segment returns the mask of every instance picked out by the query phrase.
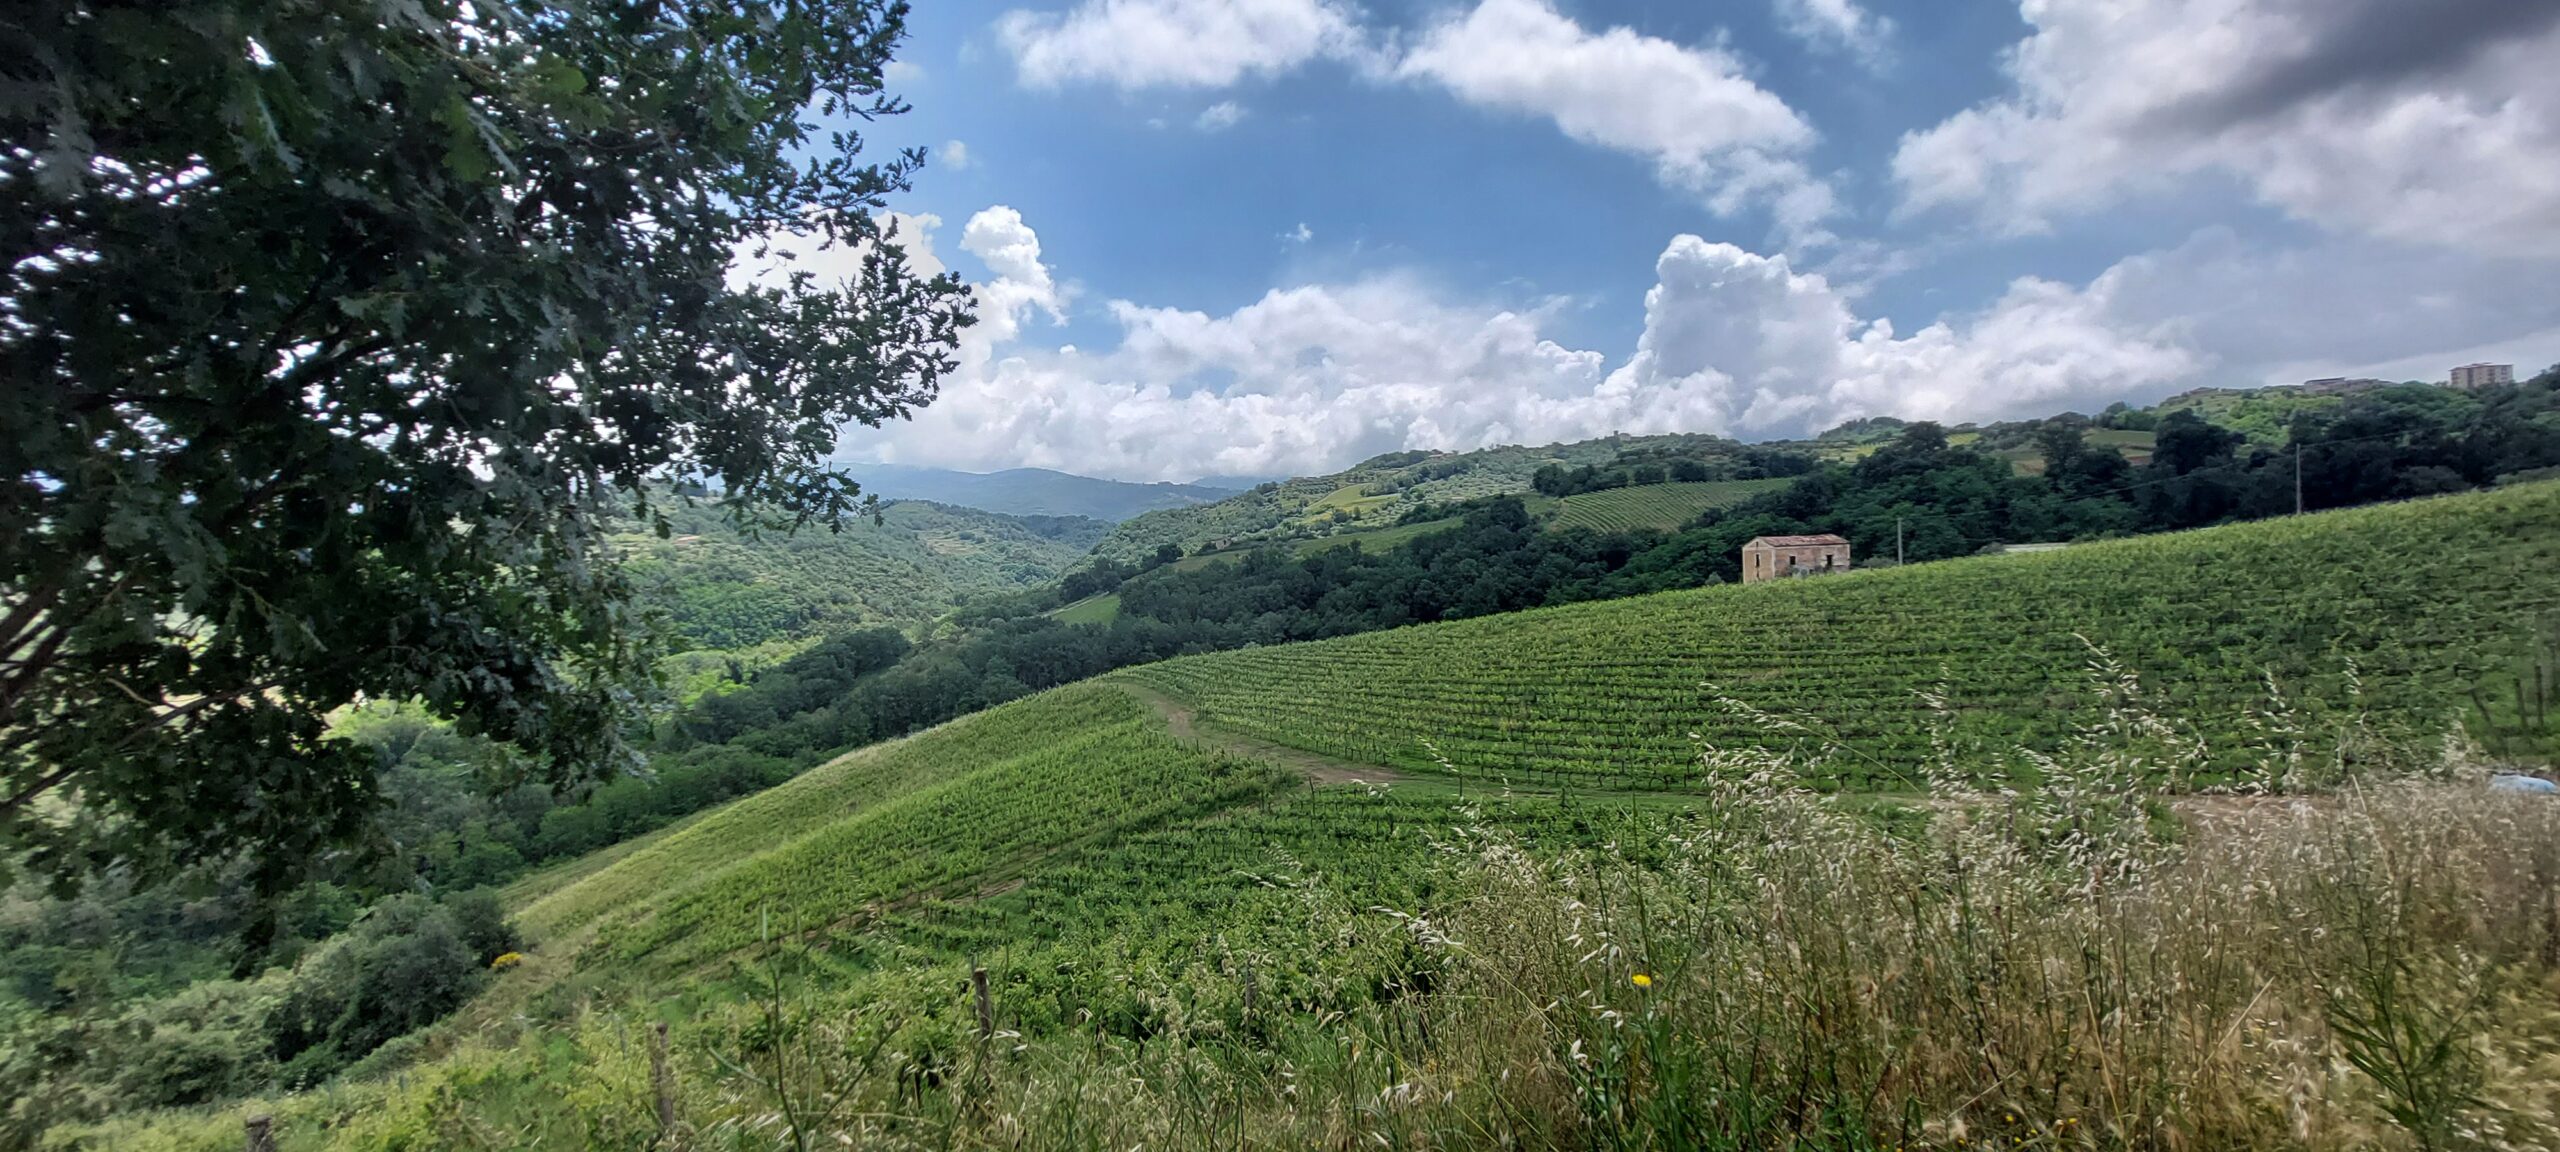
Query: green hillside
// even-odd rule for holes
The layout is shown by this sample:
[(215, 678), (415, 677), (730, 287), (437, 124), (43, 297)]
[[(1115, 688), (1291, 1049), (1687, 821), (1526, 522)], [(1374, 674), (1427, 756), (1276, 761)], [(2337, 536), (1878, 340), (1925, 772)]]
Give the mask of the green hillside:
[(1119, 598), (1116, 593), (1104, 593), (1066, 605), (1050, 613), (1051, 617), (1063, 623), (1074, 624), (1107, 624), (1117, 617), (1120, 609)]
[[(1753, 875), (1794, 876), (1836, 853), (1904, 851), (1828, 816), (1808, 825), (1801, 858), (1781, 839), (1687, 840), (1709, 828), (1694, 731), (1738, 774), (1776, 751), (1844, 786), (1904, 794), (1932, 760), (1923, 690), (1945, 690), (1952, 764), (1995, 784), (2028, 784), (2037, 769), (2005, 751), (2020, 744), (2071, 764), (2158, 753), (2187, 786), (2243, 766), (2280, 772), (2296, 744), (2317, 764), (2342, 723), (2420, 740), (2459, 716), (2471, 685), (2515, 671), (2560, 602), (2560, 482), (2249, 525), (1768, 585), (1706, 589), (1169, 661), (1048, 692), (840, 758), (763, 793), (515, 886), (511, 901), (536, 955), (425, 1044), (414, 1077), (248, 1104), (276, 1115), (293, 1148), (434, 1146), (461, 1112), (527, 1146), (576, 1146), (646, 1113), (647, 1076), (628, 1039), (633, 1020), (678, 1019), (689, 1114), (753, 1123), (752, 1038), (778, 1018), (821, 1028), (798, 1060), (862, 1060), (854, 1037), (897, 1038), (893, 1070), (863, 1083), (876, 1099), (965, 1082), (990, 1027), (1043, 1053), (1001, 1081), (1028, 1090), (1092, 1057), (1125, 1062), (1153, 1037), (1190, 1052), (1340, 1053), (1350, 1037), (1398, 1037), (1415, 1061), (1482, 1053), (1482, 1037), (1435, 1041), (1464, 996), (1417, 1024), (1406, 999), (1484, 959), (1442, 939), (1444, 914), (1468, 942), (1499, 930), (1590, 963), (1581, 920), (1524, 927), (1478, 913), (1554, 905), (1629, 867), (1716, 867), (1715, 843), (1754, 854)], [(215, 1148), (238, 1138), (229, 1114), (180, 1113), (111, 1124), (78, 1147)], [(2139, 699), (2103, 702), (2078, 633), (2141, 675)], [(1559, 890), (1512, 864), (1514, 849), (1610, 863)], [(1894, 914), (1909, 892), (1889, 887), (1817, 925)], [(1668, 970), (1640, 957), (1602, 967), (1596, 992), (1628, 992), (1626, 973)], [(987, 1024), (972, 1016), (970, 965), (994, 969)], [(1550, 974), (1532, 1002), (1589, 1000)], [(1506, 882), (1526, 885), (1515, 898), (1443, 904)], [(1930, 894), (1909, 915), (1937, 924), (1954, 914)], [(1924, 817), (1889, 795), (1872, 802), (1894, 822)], [(2264, 981), (2243, 973), (2225, 991), (2247, 1002)], [(2189, 907), (2235, 906), (2220, 893), (2179, 898)], [(2073, 725), (2112, 725), (2074, 748)], [(2267, 707), (2269, 671), (2291, 707)]]
[(1236, 494), (1248, 485), (1220, 487), (1203, 484), (1141, 483), (1108, 480), (1037, 468), (1014, 468), (991, 473), (975, 473), (934, 468), (869, 464), (846, 464), (843, 469), (858, 480), (865, 491), (886, 499), (926, 501), (1019, 516), (1081, 517), (1115, 523), (1147, 511), (1211, 503)]
[(1275, 482), (1215, 503), (1149, 512), (1118, 524), (1096, 548), (1098, 555), (1121, 560), (1137, 560), (1170, 543), (1190, 553), (1206, 547), (1226, 549), (1259, 542), (1294, 540), (1390, 526), (1412, 509), (1497, 495), (1529, 493), (1538, 470), (1549, 467), (1607, 467), (1627, 461), (1685, 459), (1706, 464), (1711, 477), (1788, 450), (1786, 445), (1748, 446), (1715, 436), (1681, 434), (1652, 436), (1618, 436), (1566, 444), (1497, 447), (1462, 453), (1414, 451), (1380, 455), (1339, 473)]
[[(1529, 496), (1526, 507), (1552, 528), (1616, 532), (1642, 530), (1675, 531), (1708, 510), (1733, 506), (1752, 496), (1786, 488), (1786, 478), (1662, 483), (1582, 493), (1560, 498)], [(1454, 516), (1386, 526), (1331, 530), (1328, 534), (1280, 539), (1291, 554), (1302, 558), (1357, 545), (1375, 554), (1399, 547), (1419, 537), (1458, 526)], [(1172, 565), (1178, 571), (1196, 571), (1210, 565), (1237, 559), (1268, 543), (1260, 539), (1248, 539), (1190, 555)], [(1316, 508), (1372, 511), (1397, 504), (1397, 496), (1362, 496), (1357, 485), (1339, 489), (1311, 505)]]
[[(1627, 788), (1691, 787), (1699, 771), (1691, 732), (1716, 745), (1763, 742), (1767, 734), (1749, 717), (1710, 706), (1702, 684), (1777, 714), (1803, 718), (1856, 753), (1835, 767), (1846, 783), (1905, 788), (1929, 752), (1930, 715), (1916, 693), (1942, 685), (1962, 737), (2052, 747), (2088, 712), (2085, 638), (2145, 677), (2156, 699), (2218, 741), (2244, 731), (2268, 674), (2307, 707), (2341, 704), (2350, 660), (2383, 713), (2417, 725), (2459, 709), (2469, 682), (2529, 638), (2538, 616), (2560, 608), (2560, 485), (2546, 485), (2082, 547), (2054, 553), (1973, 559), (1809, 581), (1679, 592), (1259, 650), (1177, 659), (1123, 674), (1198, 707), (1202, 719), (1258, 737), (1366, 763), (1429, 771), (1443, 755), (1466, 777)], [(2225, 746), (2221, 762), (2233, 767), (2246, 750)]]
[(1647, 529), (1674, 531), (1711, 509), (1732, 506), (1754, 495), (1785, 488), (1790, 481), (1783, 479), (1662, 483), (1576, 494), (1554, 501), (1551, 523), (1558, 528), (1584, 528), (1605, 533)]
[(2279, 445), (2286, 442), (2288, 425), (2298, 414), (2330, 412), (2342, 406), (2348, 397), (2334, 393), (2311, 393), (2295, 386), (2252, 389), (2202, 388), (2168, 398), (2144, 412), (2155, 417), (2188, 410), (2218, 425), (2241, 432), (2258, 444)]
[(1079, 561), (1108, 528), (1103, 522), (1077, 517), (1015, 516), (916, 501), (885, 504), (881, 523), (858, 519), (837, 533), (814, 528), (747, 538), (706, 508), (674, 509), (674, 533), (667, 539), (636, 531), (615, 538), (630, 558), (630, 573), (654, 603), (668, 612), (680, 643), (691, 648), (734, 649), (863, 624), (916, 624), (936, 616), (967, 596), (1020, 590), (1047, 583)]
[[(2147, 699), (2212, 741), (2205, 760), (2233, 770), (2265, 747), (2243, 742), (2271, 671), (2308, 726), (2348, 702), (2350, 661), (2373, 719), (2427, 729), (2452, 718), (2478, 673), (2506, 667), (2560, 600), (2560, 483), (2543, 485), (2010, 557), (1991, 557), (1785, 583), (1697, 590), (1169, 661), (1011, 704), (842, 759), (693, 823), (523, 907), (523, 921), (546, 936), (603, 924), (607, 967), (686, 965), (753, 943), (759, 917), (793, 931), (828, 925), (852, 931), (898, 901), (972, 893), (1065, 848), (1270, 794), (1277, 777), (1183, 741), (1122, 685), (1156, 691), (1197, 710), (1183, 720), (1305, 761), (1429, 777), (1443, 756), (1461, 777), (1531, 786), (1686, 792), (1701, 784), (1694, 732), (1714, 746), (1796, 747), (1815, 735), (1849, 749), (1830, 766), (1844, 787), (1911, 791), (1929, 761), (1931, 714), (1918, 694), (1944, 688), (1956, 738), (1969, 744), (2055, 748), (2097, 712), (2082, 635), (2141, 676)], [(1779, 728), (1712, 703), (1706, 685), (1804, 728)]]
[[(1377, 528), (1367, 528), (1287, 541), (1284, 545), (1289, 553), (1302, 558), (1356, 545), (1374, 554), (1401, 546), (1425, 535), (1455, 527), (1457, 522), (1453, 517)], [(1215, 564), (1235, 561), (1264, 545), (1245, 542), (1225, 549), (1200, 552), (1176, 562), (1171, 567), (1177, 571), (1196, 571)]]

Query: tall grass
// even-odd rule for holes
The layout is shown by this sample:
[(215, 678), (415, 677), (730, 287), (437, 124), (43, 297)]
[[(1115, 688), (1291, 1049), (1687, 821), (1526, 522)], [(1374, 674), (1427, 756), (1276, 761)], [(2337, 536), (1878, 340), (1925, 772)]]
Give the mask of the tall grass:
[[(1130, 989), (1163, 1007), (1143, 1037), (1076, 1027), (1025, 1037), (974, 1028), (961, 971), (911, 972), (906, 994), (839, 1003), (776, 952), (754, 997), (678, 1030), (675, 1125), (661, 1128), (634, 1016), (599, 1009), (564, 1025), (572, 1040), (463, 1061), (467, 1089), (421, 1074), (335, 1122), (324, 1146), (425, 1148), (502, 1137), (511, 1146), (671, 1148), (1990, 1149), (2531, 1149), (2560, 1144), (2560, 803), (2488, 790), (2458, 743), (2384, 774), (2380, 738), (2319, 741), (2360, 761), (2302, 764), (2281, 705), (2268, 709), (2266, 769), (2250, 789), (2203, 797), (2161, 791), (2204, 754), (2176, 725), (2146, 711), (2137, 681), (2099, 659), (2110, 715), (2037, 767), (2044, 786), (2025, 794), (1973, 792), (1986, 751), (1941, 742), (1922, 816), (1883, 822), (1796, 782), (1826, 751), (1708, 750), (1721, 789), (1696, 813), (1633, 817), (1615, 843), (1579, 853), (1541, 853), (1462, 818), (1441, 848), (1449, 896), (1427, 909), (1364, 909), (1344, 899), (1318, 903), (1346, 924), (1393, 925), (1411, 941), (1356, 1010), (1321, 1010), (1250, 990), (1286, 956), (1235, 957), (1213, 938), (1174, 983)], [(543, 1101), (549, 1112), (500, 1115), (470, 1099)]]

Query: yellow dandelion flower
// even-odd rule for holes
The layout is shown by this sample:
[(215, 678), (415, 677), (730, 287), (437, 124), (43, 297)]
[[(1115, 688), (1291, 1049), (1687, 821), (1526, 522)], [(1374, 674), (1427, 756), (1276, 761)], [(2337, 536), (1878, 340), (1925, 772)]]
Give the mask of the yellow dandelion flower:
[(1631, 976), (1631, 982), (1636, 986), (1642, 988), (1651, 986), (1652, 980), (1649, 975), (1642, 973), (1636, 973)]

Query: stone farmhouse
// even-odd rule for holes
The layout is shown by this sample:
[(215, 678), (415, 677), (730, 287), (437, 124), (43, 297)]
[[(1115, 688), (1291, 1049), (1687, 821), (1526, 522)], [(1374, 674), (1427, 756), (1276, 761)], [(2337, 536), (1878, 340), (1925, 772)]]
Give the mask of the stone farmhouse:
[(1814, 535), (1764, 536), (1752, 539), (1742, 547), (1742, 582), (1753, 583), (1781, 578), (1815, 575), (1848, 570), (1851, 565), (1851, 549), (1848, 540), (1837, 535)]

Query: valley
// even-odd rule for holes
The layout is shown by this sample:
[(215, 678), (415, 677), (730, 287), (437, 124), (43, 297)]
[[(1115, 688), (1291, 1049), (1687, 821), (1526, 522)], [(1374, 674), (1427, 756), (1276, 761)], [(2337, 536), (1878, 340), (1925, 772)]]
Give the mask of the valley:
[(2560, 365), (2560, 85), (2560, 7), (2483, 0), (2421, 21), (2376, 0), (1640, 3), (1629, 0), (1008, 0), (997, 6), (882, 0), (29, 0), (0, 27), (0, 1152), (2560, 1152)]
[[(1831, 805), (1856, 827), (1915, 828), (1986, 804), (2031, 814), (2078, 788), (2093, 813), (2153, 796), (2316, 793), (2348, 778), (2426, 769), (2436, 740), (2467, 708), (2460, 686), (2522, 669), (2560, 608), (2560, 484), (2546, 483), (2305, 518), (1788, 583), (1680, 592), (1169, 661), (1053, 690), (841, 757), (769, 790), (511, 888), (508, 899), (538, 958), (489, 992), (534, 1021), (518, 1041), (489, 1048), (488, 1021), (469, 1011), (431, 1034), (418, 1084), (463, 1075), (535, 1082), (603, 1073), (592, 1045), (522, 1047), (538, 1035), (591, 1036), (597, 1019), (676, 1014), (679, 1040), (705, 1054), (684, 1076), (720, 1083), (721, 1020), (752, 1019), (769, 978), (861, 1020), (899, 1020), (895, 1052), (952, 1076), (1054, 1076), (1052, 1047), (1098, 1030), (1110, 1060), (1134, 1059), (1149, 1037), (1282, 1055), (1308, 1031), (1400, 1019), (1392, 982), (1467, 969), (1407, 929), (1490, 879), (1469, 861), (1498, 845), (1571, 859), (1595, 852), (1672, 868), (1680, 841), (1748, 813)], [(269, 1104), (304, 1130), (355, 1107), (370, 1124), (427, 1122), (417, 1090), (387, 1083)], [(978, 1073), (965, 975), (990, 969), (995, 1027), (1030, 1048)], [(553, 1140), (609, 1115), (579, 1111), (580, 1120), (513, 1114)], [(110, 1130), (185, 1147), (184, 1125)]]

